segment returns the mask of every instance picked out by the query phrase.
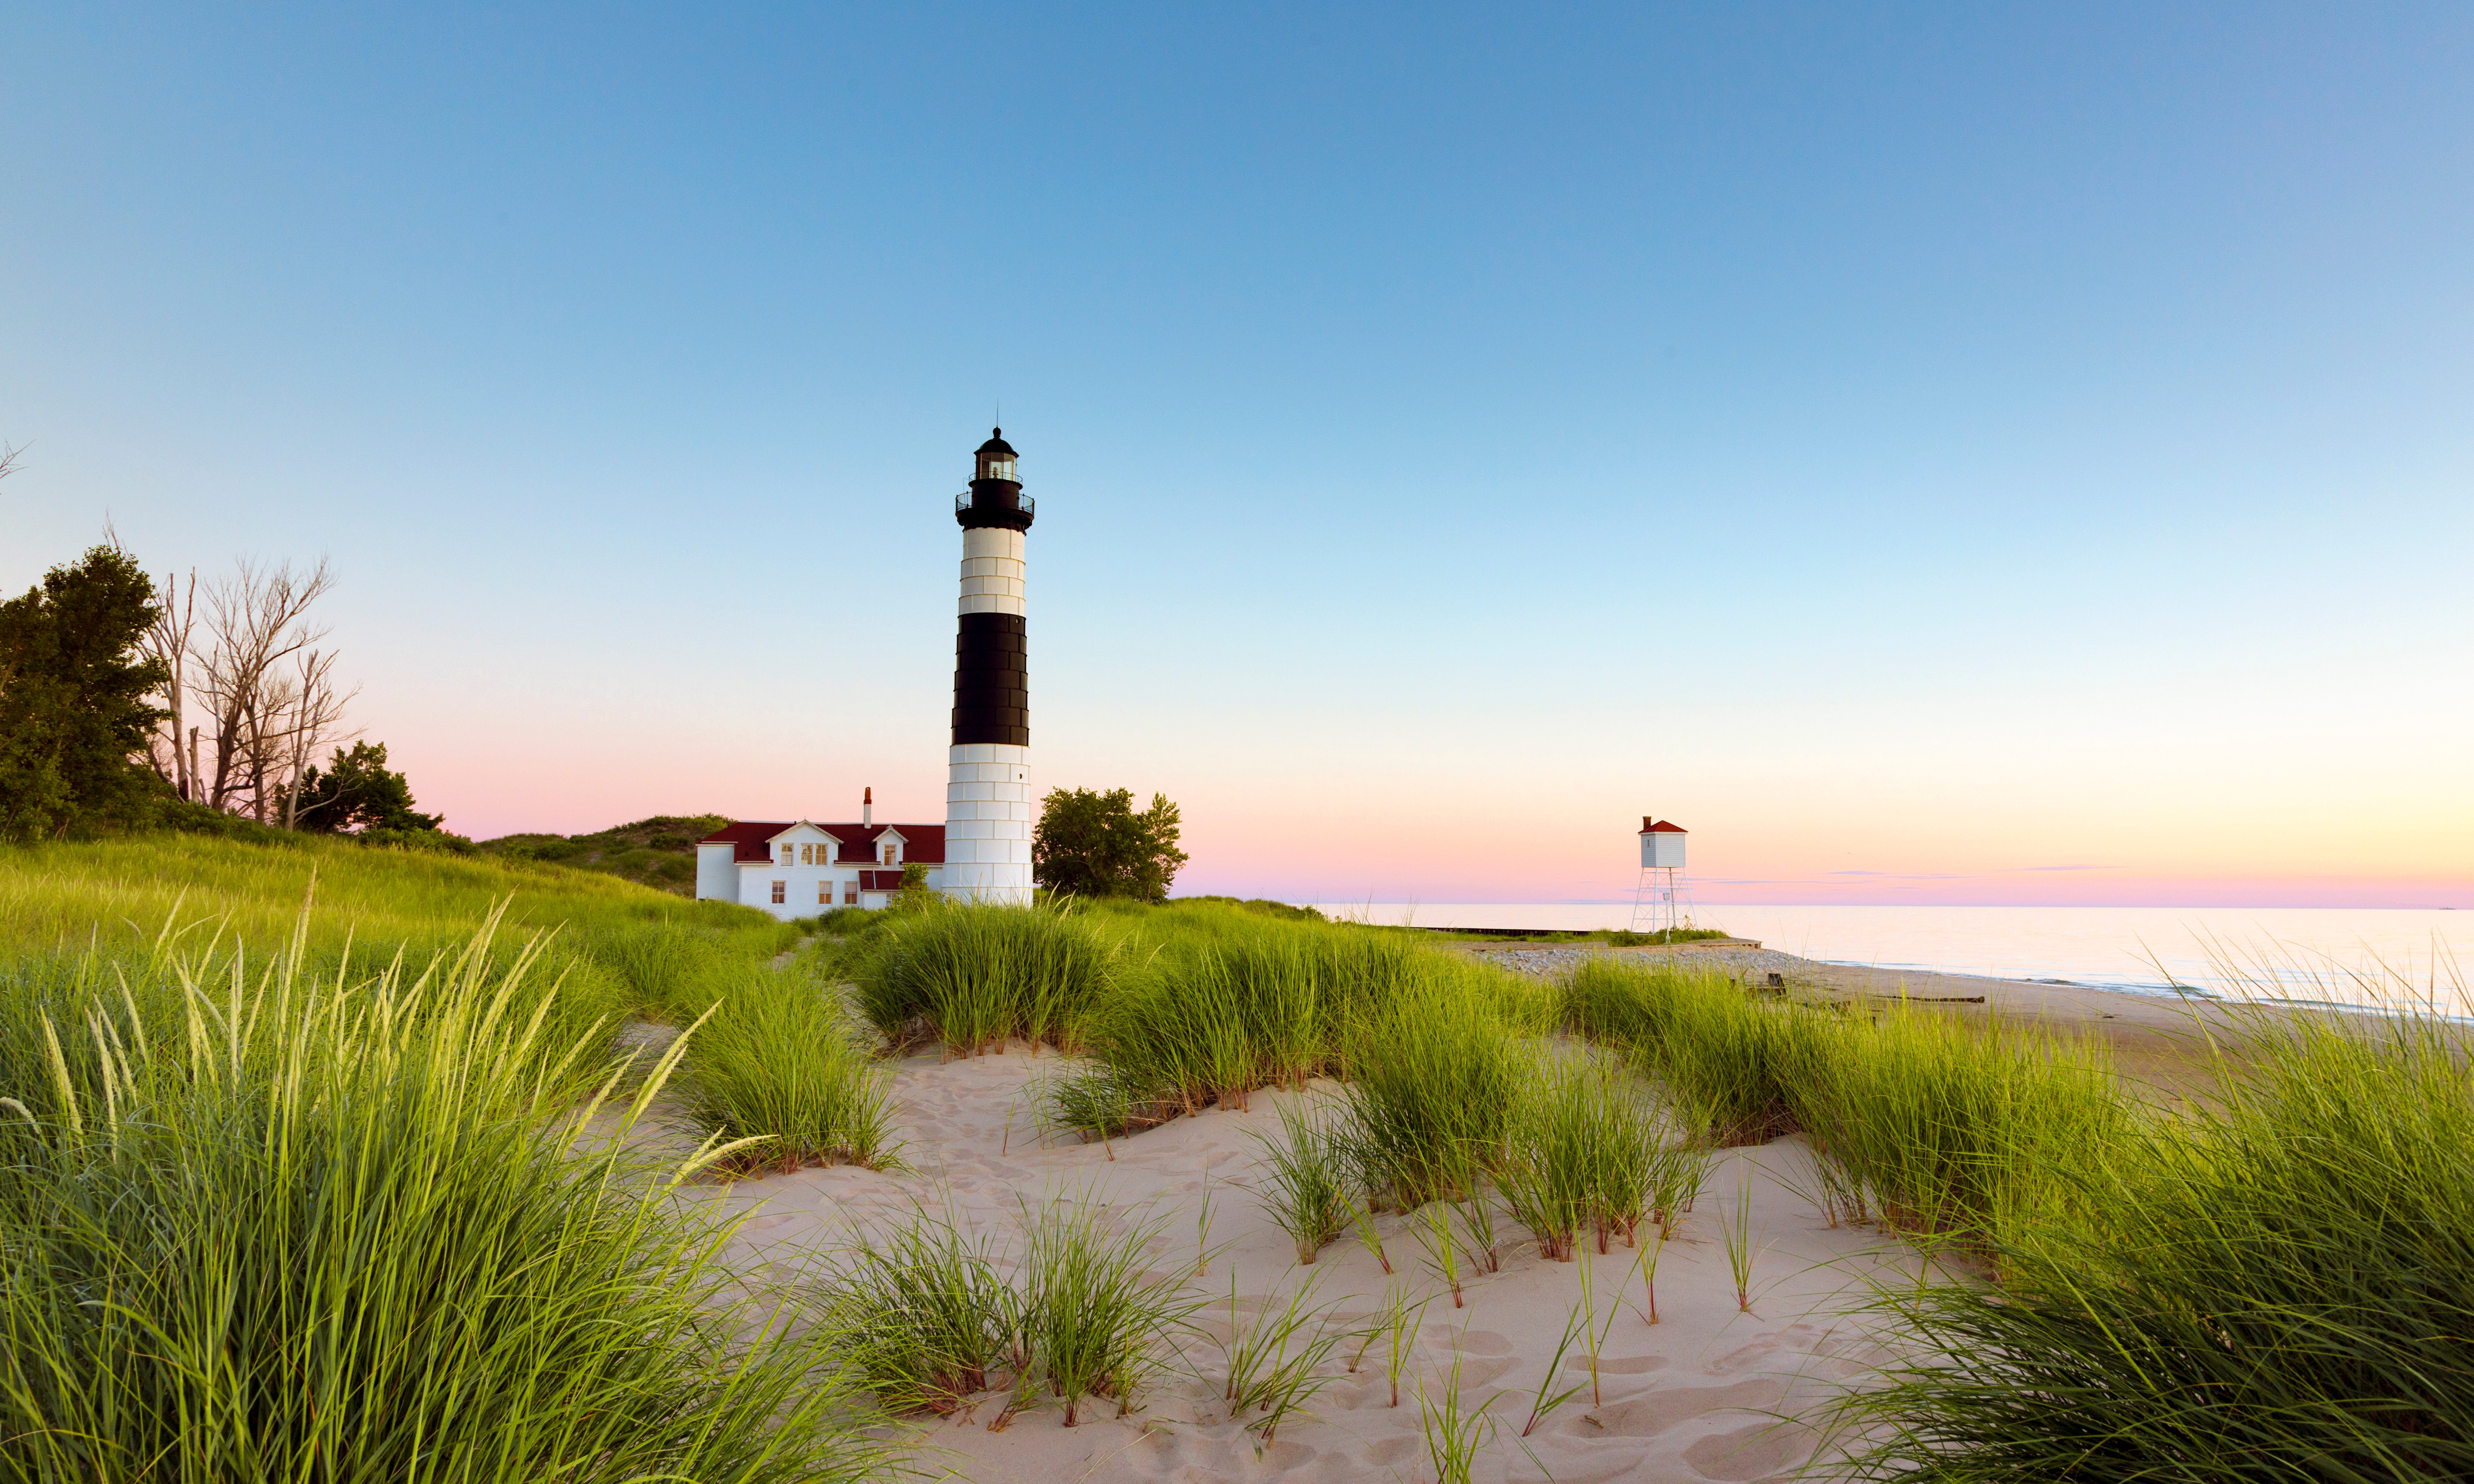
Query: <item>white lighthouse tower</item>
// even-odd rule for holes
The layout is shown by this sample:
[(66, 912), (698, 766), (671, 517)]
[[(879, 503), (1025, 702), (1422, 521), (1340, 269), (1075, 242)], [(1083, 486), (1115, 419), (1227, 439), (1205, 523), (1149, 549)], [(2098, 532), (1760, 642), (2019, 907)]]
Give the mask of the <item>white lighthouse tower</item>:
[(1032, 898), (1031, 850), (1033, 806), (1028, 773), (1029, 735), (1025, 610), (1025, 538), (1034, 516), (1034, 501), (1021, 493), (1016, 453), (997, 428), (978, 451), (969, 491), (957, 498), (955, 516), (964, 532), (942, 887), (947, 895), (972, 900), (1028, 906)]

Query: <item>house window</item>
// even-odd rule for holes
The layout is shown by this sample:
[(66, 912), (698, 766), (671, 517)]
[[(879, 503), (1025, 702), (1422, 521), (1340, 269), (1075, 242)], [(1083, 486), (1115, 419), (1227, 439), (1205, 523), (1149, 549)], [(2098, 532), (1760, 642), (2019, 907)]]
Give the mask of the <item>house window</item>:
[(820, 880), (817, 889), (817, 901), (819, 905), (830, 905), (832, 901), (832, 883), (828, 880)]
[(844, 884), (843, 904), (848, 905), (857, 905), (859, 900), (859, 888), (855, 879)]
[(785, 904), (786, 898), (787, 882), (780, 880), (772, 880), (771, 885), (771, 901), (775, 904)]
[(793, 857), (793, 847), (786, 843), (781, 849), (782, 854), (782, 862), (785, 866), (791, 864)]
[(895, 863), (896, 846), (886, 844), (884, 848), (884, 864), (890, 865)]

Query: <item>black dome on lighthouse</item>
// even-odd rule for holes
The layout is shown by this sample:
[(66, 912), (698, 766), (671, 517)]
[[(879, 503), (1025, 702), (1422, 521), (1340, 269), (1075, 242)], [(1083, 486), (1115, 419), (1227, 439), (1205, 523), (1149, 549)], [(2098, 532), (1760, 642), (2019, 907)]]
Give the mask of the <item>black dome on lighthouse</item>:
[(979, 456), (994, 455), (1007, 459), (1018, 458), (1017, 451), (1003, 439), (1001, 426), (992, 428), (992, 437), (975, 451)]

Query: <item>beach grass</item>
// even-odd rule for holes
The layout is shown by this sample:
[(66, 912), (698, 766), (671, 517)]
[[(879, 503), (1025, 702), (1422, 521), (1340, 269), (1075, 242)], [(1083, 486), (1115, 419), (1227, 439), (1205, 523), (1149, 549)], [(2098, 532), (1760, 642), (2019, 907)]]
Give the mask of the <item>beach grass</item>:
[(1112, 1222), (1106, 1202), (1086, 1188), (1025, 1207), (1023, 1322), (1025, 1371), (1037, 1376), (1063, 1405), (1065, 1426), (1076, 1425), (1085, 1400), (1111, 1400), (1120, 1418), (1135, 1407), (1138, 1392), (1171, 1361), (1170, 1352), (1193, 1335), (1193, 1317), (1205, 1302), (1189, 1289), (1183, 1272), (1152, 1273), (1143, 1257), (1157, 1224)]
[(1783, 1058), (1792, 1065), (1782, 1083), (1793, 1121), (1807, 1134), (1823, 1170), (1821, 1196), (1844, 1218), (1872, 1218), (1910, 1234), (1985, 1244), (2022, 1227), (2066, 1225), (2088, 1231), (2107, 1218), (2104, 1192), (2114, 1173), (2131, 1160), (2146, 1114), (2124, 1089), (2103, 1043), (1994, 1020), (1974, 1026), (1918, 1006), (1893, 1003), (1865, 1017), (1804, 1014)]
[[(1148, 1266), (1153, 1230), (1083, 1188), (1027, 1205), (1003, 1238), (934, 1213), (837, 1255), (796, 1322), (761, 1280), (721, 1266), (730, 1224), (682, 1210), (675, 1181), (830, 1160), (894, 1161), (885, 1045), (976, 1054), (1018, 1041), (1077, 1053), (1044, 1082), (1047, 1117), (1108, 1139), (1281, 1088), (1258, 1188), (1304, 1261), (1355, 1226), (1389, 1271), (1373, 1213), (1395, 1210), (1453, 1304), (1498, 1260), (1500, 1213), (1556, 1258), (1636, 1240), (1643, 1320), (1656, 1324), (1658, 1259), (1724, 1148), (1802, 1133), (1823, 1220), (1879, 1225), (1943, 1259), (1875, 1298), (1874, 1317), (1910, 1357), (1846, 1402), (1853, 1472), (1879, 1479), (2443, 1479), (2474, 1474), (2474, 1082), (2463, 1027), (2425, 1016), (2211, 1011), (2207, 1093), (2171, 1111), (2135, 1097), (2099, 1043), (1896, 1001), (1851, 1011), (1749, 992), (1709, 971), (1592, 960), (1550, 987), (1390, 932), (1214, 902), (934, 909), (837, 921), (827, 950), (773, 968), (801, 928), (525, 861), (173, 838), (0, 851), (0, 1443), (1, 1476), (162, 1478), (268, 1478), (312, 1457), (350, 1476), (844, 1478), (883, 1470), (887, 1455), (854, 1427), (871, 1410), (941, 1413), (988, 1389), (1081, 1422), (1097, 1404), (1123, 1415), (1200, 1337), (1188, 1262)], [(1237, 1327), (1228, 1383), (1263, 1445), (1310, 1401), (1341, 1339), (1385, 1347), (1395, 1403), (1416, 1323), (1403, 1286), (1366, 1332), (1341, 1332), (1308, 1282)], [(1742, 1186), (1693, 1233), (1724, 1258), (1736, 1310), (1758, 1304), (1762, 1241)], [(1438, 1473), (1466, 1471), (1486, 1414), (1419, 1385)], [(656, 1167), (623, 1133), (659, 1099), (702, 1148)], [(618, 1051), (629, 1016), (692, 1027), (660, 1063)], [(1589, 1290), (1576, 1341), (1595, 1370), (1602, 1296)]]
[(1863, 1478), (1952, 1481), (2055, 1477), (2088, 1480), (2446, 1480), (2474, 1475), (2474, 1078), (2463, 1026), (2410, 1012), (2378, 1018), (2258, 1012), (2240, 1028), (2240, 1055), (2219, 1054), (2213, 1095), (2182, 1119), (2136, 1129), (2115, 1162), (2100, 1226), (2069, 1218), (2025, 1222), (2000, 1236), (2000, 1293), (1953, 1281), (1882, 1293), (1879, 1309), (1937, 1358), (1892, 1371), (1883, 1387), (1850, 1398), (1846, 1422), (1879, 1440), (1854, 1460)]
[(865, 1385), (892, 1414), (949, 1413), (990, 1385), (1003, 1368), (1027, 1371), (1025, 1316), (1020, 1292), (1001, 1272), (1005, 1256), (991, 1235), (969, 1231), (957, 1213), (921, 1209), (882, 1237), (861, 1237), (837, 1257), (813, 1296), (819, 1328), (846, 1349)]
[(891, 1045), (940, 1044), (952, 1055), (973, 1055), (1000, 1049), (1011, 1040), (1069, 1048), (1079, 1041), (1082, 1023), (1110, 978), (1118, 942), (1071, 910), (954, 903), (883, 919), (882, 926), (868, 933), (854, 970), (861, 1011)]
[(1589, 1239), (1604, 1253), (1613, 1233), (1630, 1239), (1659, 1191), (1666, 1131), (1645, 1085), (1619, 1065), (1585, 1051), (1573, 1055), (1534, 1054), (1520, 1089), (1505, 1147), (1493, 1165), (1493, 1179), (1515, 1219), (1528, 1228), (1548, 1258), (1569, 1261)]
[[(888, 1455), (861, 1432), (837, 1359), (787, 1324), (787, 1311), (720, 1262), (732, 1225), (682, 1209), (670, 1191), (716, 1150), (654, 1162), (594, 1121), (622, 1073), (596, 1032), (566, 1039), (539, 941), (506, 949), (492, 921), (453, 954), (319, 961), (304, 913), (268, 952), (175, 932), (89, 972), (95, 960), (40, 955), (40, 982), (0, 996), (9, 1057), (0, 1129), (0, 1473), (26, 1479), (380, 1477), (847, 1479), (881, 1473)], [(643, 1075), (617, 1128), (641, 1117), (675, 1064), (667, 1059)], [(578, 1069), (601, 1089), (578, 1101)]]
[(1261, 1202), (1277, 1226), (1291, 1237), (1300, 1265), (1314, 1263), (1321, 1249), (1349, 1231), (1358, 1212), (1353, 1180), (1344, 1145), (1329, 1114), (1284, 1100), (1278, 1107), (1279, 1132), (1256, 1137), (1266, 1169), (1256, 1184)]
[(847, 1162), (882, 1169), (898, 1162), (899, 1140), (892, 1128), (891, 1072), (861, 1044), (856, 1024), (832, 989), (800, 969), (740, 966), (715, 985), (718, 996), (702, 1018), (674, 1085), (673, 1118), (694, 1137), (733, 1142), (740, 1150), (719, 1166), (735, 1173), (788, 1172), (805, 1165)]

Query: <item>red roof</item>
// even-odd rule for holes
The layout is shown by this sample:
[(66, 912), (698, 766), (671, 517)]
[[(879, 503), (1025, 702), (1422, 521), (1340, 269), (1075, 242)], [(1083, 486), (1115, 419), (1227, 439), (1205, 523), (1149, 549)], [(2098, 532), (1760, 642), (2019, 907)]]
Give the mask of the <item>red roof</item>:
[(1639, 833), (1664, 832), (1688, 833), (1686, 829), (1669, 822), (1661, 821), (1653, 823), (1644, 816), (1644, 827)]
[[(943, 863), (944, 826), (940, 825), (905, 824), (882, 826), (816, 823), (813, 826), (835, 836), (839, 842), (837, 863), (874, 862), (882, 858), (876, 841), (888, 830), (898, 831), (903, 841), (902, 858), (906, 861), (937, 866)], [(798, 822), (750, 822), (734, 823), (705, 837), (699, 843), (733, 843), (735, 862), (765, 862), (771, 859), (770, 840)]]
[(861, 890), (864, 892), (887, 892), (898, 891), (902, 885), (903, 873), (898, 870), (863, 870), (859, 873)]

